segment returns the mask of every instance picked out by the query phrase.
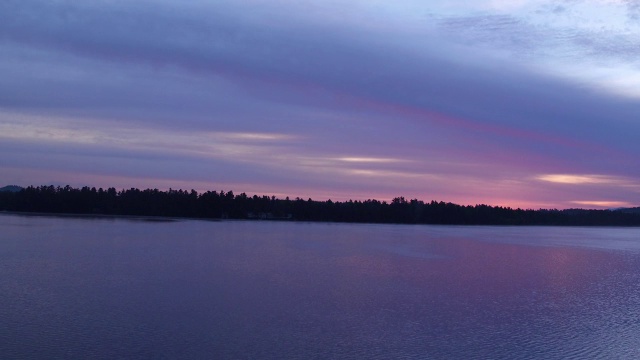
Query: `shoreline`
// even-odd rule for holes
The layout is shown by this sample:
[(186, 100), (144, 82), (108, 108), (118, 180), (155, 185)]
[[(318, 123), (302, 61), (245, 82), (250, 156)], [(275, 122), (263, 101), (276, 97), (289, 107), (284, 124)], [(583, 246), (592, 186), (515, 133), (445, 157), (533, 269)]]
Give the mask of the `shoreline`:
[(238, 221), (269, 222), (316, 223), (339, 224), (366, 225), (394, 225), (417, 226), (449, 226), (472, 227), (536, 227), (597, 228), (640, 228), (640, 225), (604, 225), (600, 224), (588, 225), (560, 224), (471, 224), (453, 223), (449, 224), (429, 223), (411, 223), (389, 222), (362, 222), (307, 220), (285, 219), (256, 219), (252, 218), (246, 219), (220, 218), (175, 217), (171, 217), (147, 215), (134, 215), (100, 214), (64, 213), (31, 212), (0, 211), (0, 215), (15, 215), (31, 217), (44, 217), (82, 219), (98, 219), (127, 220), (131, 221), (165, 223), (193, 220), (213, 222), (229, 221), (238, 222)]
[(175, 222), (185, 220), (196, 220), (215, 221), (219, 221), (222, 219), (217, 219), (177, 217), (171, 217), (147, 215), (131, 215), (109, 214), (90, 214), (76, 213), (32, 212), (4, 211), (0, 211), (0, 215), (18, 215), (22, 216), (45, 217), (75, 218), (88, 219), (118, 219), (149, 222)]

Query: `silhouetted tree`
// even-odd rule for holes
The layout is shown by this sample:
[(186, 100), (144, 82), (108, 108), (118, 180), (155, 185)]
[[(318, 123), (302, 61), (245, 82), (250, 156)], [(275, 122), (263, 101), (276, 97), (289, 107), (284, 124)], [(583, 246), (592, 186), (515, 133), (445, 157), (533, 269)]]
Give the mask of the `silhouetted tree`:
[(170, 189), (166, 192), (155, 189), (140, 190), (135, 188), (118, 191), (112, 187), (105, 190), (86, 187), (78, 189), (68, 186), (58, 187), (50, 186), (30, 186), (19, 191), (0, 191), (0, 211), (153, 216), (206, 218), (259, 219), (285, 219), (310, 221), (425, 224), (504, 225), (557, 225), (640, 226), (640, 208), (618, 210), (587, 210), (579, 209), (557, 210), (527, 210), (485, 205), (463, 206), (451, 203), (432, 201), (426, 203), (417, 199), (408, 200), (402, 196), (394, 198), (390, 203), (376, 200), (335, 202), (331, 200), (323, 201), (296, 199), (278, 199), (274, 196), (248, 196), (245, 192), (235, 196), (232, 191), (208, 191), (201, 194), (194, 190), (187, 191)]

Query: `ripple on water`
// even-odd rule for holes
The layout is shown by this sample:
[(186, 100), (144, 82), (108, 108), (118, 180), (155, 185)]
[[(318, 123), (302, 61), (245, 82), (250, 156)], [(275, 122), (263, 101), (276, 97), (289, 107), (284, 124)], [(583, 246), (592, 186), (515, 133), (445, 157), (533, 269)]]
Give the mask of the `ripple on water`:
[(0, 353), (3, 358), (29, 359), (60, 358), (311, 359), (640, 359), (640, 253), (632, 249), (636, 243), (626, 229), (587, 230), (579, 228), (475, 228), (302, 224), (259, 222), (206, 222), (188, 221), (157, 223), (91, 219), (20, 218), (9, 221), (21, 226), (3, 226), (7, 218), (0, 215)]

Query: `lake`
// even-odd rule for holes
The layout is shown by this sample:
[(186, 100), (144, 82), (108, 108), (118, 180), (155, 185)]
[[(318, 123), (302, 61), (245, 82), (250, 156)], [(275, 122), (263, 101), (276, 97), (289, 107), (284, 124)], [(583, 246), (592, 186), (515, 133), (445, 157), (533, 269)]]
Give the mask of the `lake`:
[(138, 358), (163, 359), (640, 359), (640, 228), (417, 226), (244, 221), (146, 221), (142, 219), (87, 218), (5, 215), (0, 215), (0, 353), (2, 359), (111, 359)]

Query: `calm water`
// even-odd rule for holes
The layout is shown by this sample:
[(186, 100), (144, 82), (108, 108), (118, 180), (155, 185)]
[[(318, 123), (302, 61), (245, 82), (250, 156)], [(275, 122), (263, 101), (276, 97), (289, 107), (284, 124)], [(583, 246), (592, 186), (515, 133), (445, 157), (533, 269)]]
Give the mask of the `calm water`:
[(171, 359), (640, 359), (640, 228), (469, 227), (189, 221), (157, 222), (105, 219), (88, 219), (0, 215), (0, 359), (138, 358)]

